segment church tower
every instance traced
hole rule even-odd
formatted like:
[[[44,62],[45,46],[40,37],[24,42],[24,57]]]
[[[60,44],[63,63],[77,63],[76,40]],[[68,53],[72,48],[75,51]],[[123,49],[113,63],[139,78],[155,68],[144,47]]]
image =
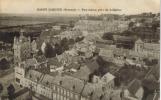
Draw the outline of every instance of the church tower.
[[[14,37],[14,42],[13,46],[14,52],[14,63],[22,62],[22,61],[26,60],[26,59],[31,57],[31,40],[29,36],[28,38],[23,35],[25,31],[21,29],[20,31],[20,35],[17,39],[17,37]]]
[[[144,42],[140,39],[138,39],[135,43],[135,51],[138,52],[143,52]]]

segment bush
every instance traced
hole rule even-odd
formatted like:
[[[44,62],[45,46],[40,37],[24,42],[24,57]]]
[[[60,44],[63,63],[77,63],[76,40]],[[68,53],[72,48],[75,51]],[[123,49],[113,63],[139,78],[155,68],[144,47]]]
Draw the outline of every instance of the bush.
[[[4,58],[0,60],[0,70],[4,70],[9,68],[10,66],[9,62]]]

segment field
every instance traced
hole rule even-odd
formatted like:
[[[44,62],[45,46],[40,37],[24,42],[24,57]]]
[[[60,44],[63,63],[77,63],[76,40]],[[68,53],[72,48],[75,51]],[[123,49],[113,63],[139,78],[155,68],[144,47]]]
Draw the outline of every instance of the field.
[[[22,15],[6,14],[0,14],[0,28],[2,27],[9,26],[13,26],[26,25],[39,24],[46,23],[50,23],[61,22],[66,23],[72,20],[73,21],[78,19],[78,17],[64,16],[56,16],[52,15],[54,16],[36,15]]]

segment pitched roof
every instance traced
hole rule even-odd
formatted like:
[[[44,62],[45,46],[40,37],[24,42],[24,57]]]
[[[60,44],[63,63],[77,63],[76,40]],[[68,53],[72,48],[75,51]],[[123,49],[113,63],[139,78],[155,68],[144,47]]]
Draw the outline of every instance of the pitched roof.
[[[35,82],[39,81],[42,75],[43,74],[39,72],[34,70],[28,70],[30,71],[26,74],[26,78],[27,78]]]
[[[52,75],[53,78],[49,80],[52,80],[52,84],[53,83],[60,86],[65,88],[66,89],[73,91],[77,93],[80,93],[82,90],[84,85],[84,81],[80,80],[81,79],[76,78],[66,75],[56,75],[54,78]],[[44,78],[44,80],[48,81],[48,78],[46,78],[50,76],[48,75],[47,74]],[[61,81],[61,85],[60,83]]]
[[[99,69],[100,66],[96,60],[92,60],[86,63],[86,64],[88,68],[91,72],[95,72],[94,71]]]
[[[36,61],[35,59],[27,59],[25,62],[26,65],[28,66],[32,66],[38,63]]]
[[[134,43],[142,43],[144,42],[140,39],[139,39]]]
[[[158,93],[152,93],[154,94],[149,94],[146,99],[147,100],[160,100],[160,94]]]
[[[114,76],[108,72],[108,73],[105,74],[101,79],[105,81],[107,83],[114,79],[116,77]]]
[[[145,80],[147,79],[143,80],[143,82],[142,83],[144,87],[145,87],[149,90],[153,91],[157,89],[159,89],[160,85],[160,83],[158,82],[153,81],[149,80]]]
[[[127,88],[129,92],[133,95],[135,95],[137,91],[141,86],[141,82],[139,80],[135,79],[133,80],[129,83],[129,84]]]
[[[87,66],[84,66],[80,68],[81,69],[76,72],[77,73],[75,73],[71,75],[80,79],[88,81],[89,80],[89,76],[91,73],[91,72]]]
[[[70,68],[78,69],[80,66],[81,65],[76,63],[73,63],[69,64],[70,65],[63,67],[66,69],[72,69]]]
[[[49,58],[48,60],[48,64],[51,65],[55,65],[55,66],[59,67],[63,64],[61,62],[60,63],[56,57],[53,58]]]
[[[38,63],[45,62],[47,61],[46,57],[43,55],[39,56],[36,56],[35,59],[36,59]]]

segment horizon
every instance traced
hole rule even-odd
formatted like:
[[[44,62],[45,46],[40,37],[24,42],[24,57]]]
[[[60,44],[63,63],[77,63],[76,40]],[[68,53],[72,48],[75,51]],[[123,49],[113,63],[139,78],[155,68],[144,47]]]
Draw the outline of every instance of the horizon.
[[[142,13],[147,12],[157,13],[160,12],[160,0],[135,0],[131,1],[127,0],[89,0],[67,0],[69,1],[61,0],[27,0],[12,0],[12,2],[9,0],[2,0],[1,3],[1,7],[0,14],[4,13],[11,14],[13,13],[18,14],[33,14],[44,15],[61,14],[72,14],[76,15],[91,14],[115,14],[124,15],[122,14],[129,15],[133,15]],[[80,10],[74,11],[37,11],[38,8],[48,8],[46,9],[55,8],[60,8],[65,9],[63,8],[72,9],[82,9]],[[82,10],[83,9],[120,9],[120,11],[113,11],[101,12],[83,11]]]

